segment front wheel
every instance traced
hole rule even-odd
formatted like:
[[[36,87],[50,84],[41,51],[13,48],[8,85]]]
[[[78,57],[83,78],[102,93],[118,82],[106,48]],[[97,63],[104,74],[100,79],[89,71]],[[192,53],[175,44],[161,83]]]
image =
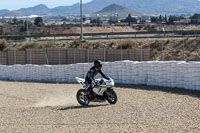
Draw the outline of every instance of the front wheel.
[[[116,104],[118,99],[117,96],[116,92],[114,90],[110,90],[112,91],[107,92],[107,99],[110,104]]]
[[[88,105],[90,101],[88,100],[90,99],[86,98],[85,91],[84,89],[80,89],[77,93],[76,97],[79,104],[82,105]]]

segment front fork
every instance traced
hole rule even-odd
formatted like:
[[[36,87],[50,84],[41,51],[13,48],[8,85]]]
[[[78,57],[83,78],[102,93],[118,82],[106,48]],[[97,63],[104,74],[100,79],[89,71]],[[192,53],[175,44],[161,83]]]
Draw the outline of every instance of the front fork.
[[[114,88],[107,88],[106,92],[108,92],[108,93],[112,91],[113,91]]]
[[[104,93],[104,97],[107,99],[110,92],[113,91],[113,88],[107,88],[107,89]]]

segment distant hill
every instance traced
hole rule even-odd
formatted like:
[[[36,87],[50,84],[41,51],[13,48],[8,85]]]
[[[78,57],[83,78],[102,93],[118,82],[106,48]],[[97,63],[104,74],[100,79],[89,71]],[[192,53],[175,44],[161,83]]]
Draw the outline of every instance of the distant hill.
[[[112,11],[115,7],[115,11],[117,11],[116,7],[120,5],[121,6],[127,8],[120,9],[124,12],[128,12],[132,9],[135,13],[140,12],[146,14],[181,14],[196,13],[200,13],[200,0],[91,0],[93,1],[83,4],[83,9],[84,14],[92,14],[102,10],[103,8],[104,12],[107,10],[106,12],[110,12],[108,9],[109,7],[105,9],[105,7],[110,6],[111,4]],[[54,8],[51,9],[44,5],[43,4],[28,8],[23,8],[16,11],[19,11],[15,14],[17,15],[21,13],[19,12],[31,15],[62,15],[64,16],[72,14],[78,14],[80,13],[79,8],[80,10],[80,6],[79,3],[78,3],[71,6],[61,6]],[[0,10],[0,16],[4,15],[2,14],[7,14],[9,10]],[[9,13],[14,15],[14,12]],[[112,5],[114,3],[118,5]]]
[[[62,15],[63,13],[63,15],[66,14],[73,14],[78,12],[76,10],[80,8],[80,5],[79,4],[75,4],[71,6],[61,6],[51,9],[51,12],[54,14]]]
[[[9,16],[7,17],[14,16],[25,16],[26,14],[22,12],[16,11],[10,11],[2,15],[5,16]]]
[[[40,15],[46,15],[51,13],[51,9],[49,9],[46,5],[42,4],[32,7],[28,8],[24,8],[17,10],[20,12],[24,12],[22,13],[33,15],[31,14]]]
[[[104,8],[100,11],[96,12],[96,14],[100,14],[109,15],[113,13],[116,13],[120,16],[127,16],[129,14],[136,16],[141,16],[142,14],[138,12],[134,11],[130,9],[117,4],[112,4]]]
[[[0,16],[18,16],[33,15],[50,15],[51,13],[51,9],[50,9],[45,5],[41,4],[33,7],[27,8],[22,8],[18,10],[11,11],[4,9],[5,10],[0,10]]]
[[[75,4],[71,6],[61,6],[51,9],[51,13],[54,14],[59,15],[63,15],[76,14],[80,14],[80,4],[78,3],[76,4]],[[91,14],[95,12],[97,12],[91,9],[91,8],[84,5],[83,6],[83,13],[86,14]]]
[[[1,10],[0,11],[0,15],[1,15],[5,14],[9,12],[9,10],[5,9]]]

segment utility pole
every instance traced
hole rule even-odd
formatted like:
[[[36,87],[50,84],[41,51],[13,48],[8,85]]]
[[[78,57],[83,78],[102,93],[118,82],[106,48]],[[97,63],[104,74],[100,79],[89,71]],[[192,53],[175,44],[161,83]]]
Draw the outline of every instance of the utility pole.
[[[82,0],[80,0],[80,16],[81,30],[80,39],[83,40],[83,7]]]
[[[26,15],[26,23],[27,33],[27,37],[29,34],[29,30],[28,27],[29,29],[28,24],[29,24],[28,21],[28,15]]]

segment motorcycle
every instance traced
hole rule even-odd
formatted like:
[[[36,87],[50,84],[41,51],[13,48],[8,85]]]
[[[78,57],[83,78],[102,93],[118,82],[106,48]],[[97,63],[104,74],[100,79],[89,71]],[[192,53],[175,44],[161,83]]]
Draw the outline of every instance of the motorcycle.
[[[77,82],[83,86],[83,89],[79,89],[76,95],[77,100],[80,105],[89,105],[90,102],[104,102],[108,101],[111,104],[116,104],[117,102],[117,95],[113,87],[114,87],[115,84],[113,79],[110,78],[110,80],[104,79],[96,79],[94,83],[93,84],[93,90],[87,95],[86,95],[88,90],[87,90],[86,86],[85,79],[84,79],[77,77],[76,78]]]

